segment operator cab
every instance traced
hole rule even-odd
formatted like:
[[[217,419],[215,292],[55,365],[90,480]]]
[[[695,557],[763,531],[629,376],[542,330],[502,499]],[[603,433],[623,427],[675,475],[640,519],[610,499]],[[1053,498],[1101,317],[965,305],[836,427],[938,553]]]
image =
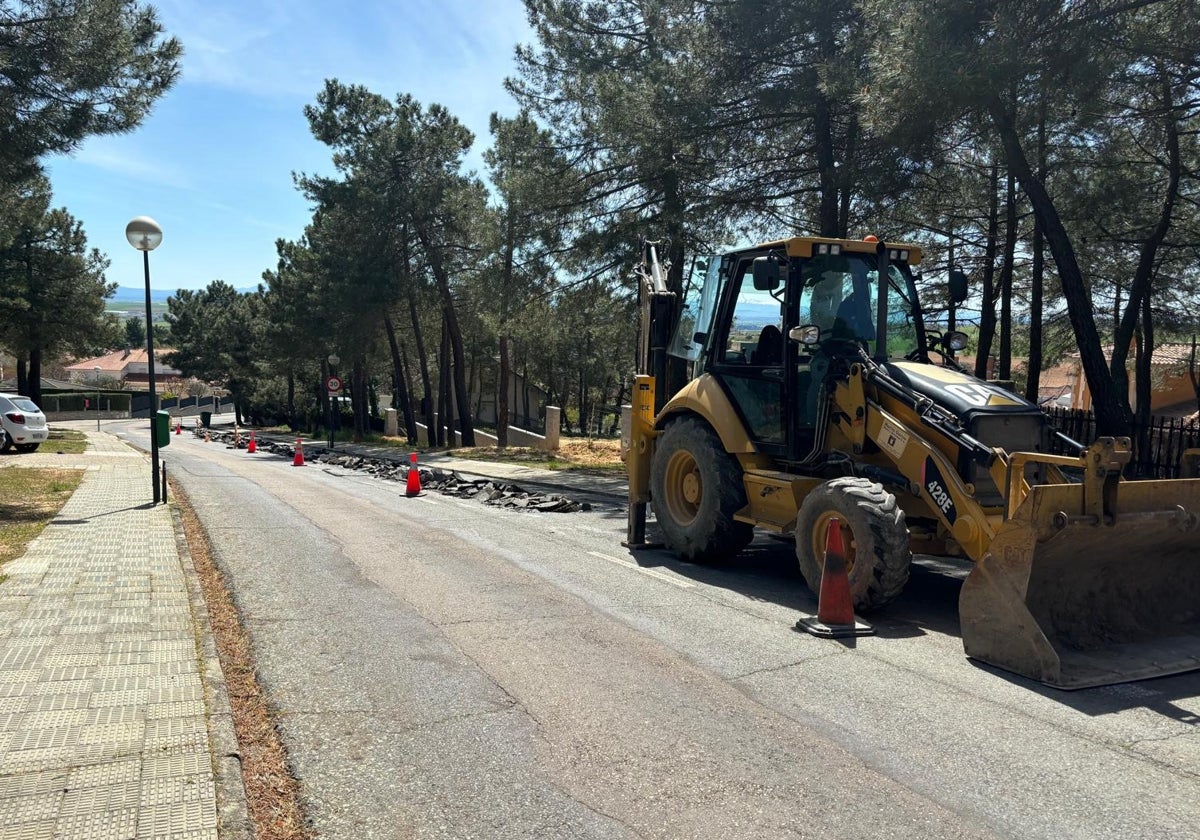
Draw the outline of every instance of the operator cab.
[[[864,352],[879,360],[910,358],[927,359],[921,313],[911,267],[921,259],[917,247],[799,237],[740,250],[704,261],[702,282],[690,283],[685,292],[682,311],[669,353],[690,362],[692,378],[709,373],[729,395],[757,446],[765,452],[787,459],[799,459],[811,450],[826,377]],[[885,266],[886,282],[882,330],[879,324],[880,266]]]

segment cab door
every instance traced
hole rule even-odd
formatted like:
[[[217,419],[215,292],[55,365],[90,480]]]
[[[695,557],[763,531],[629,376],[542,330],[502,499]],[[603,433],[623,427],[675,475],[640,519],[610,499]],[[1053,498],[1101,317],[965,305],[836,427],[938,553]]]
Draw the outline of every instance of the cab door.
[[[744,423],[750,437],[763,452],[780,457],[787,456],[789,418],[787,395],[791,388],[788,373],[796,351],[786,339],[788,324],[785,304],[787,282],[774,291],[759,290],[754,287],[752,267],[754,253],[740,256],[733,264],[717,321],[719,328],[711,344],[711,356],[708,369],[723,386]]]

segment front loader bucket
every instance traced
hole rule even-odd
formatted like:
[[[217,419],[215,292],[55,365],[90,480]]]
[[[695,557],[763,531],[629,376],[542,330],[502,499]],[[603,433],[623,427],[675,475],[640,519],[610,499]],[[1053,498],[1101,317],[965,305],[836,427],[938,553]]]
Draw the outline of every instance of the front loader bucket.
[[[1119,481],[1111,521],[1096,523],[1096,517],[1083,516],[1083,487],[1077,483],[1034,486],[1013,517],[1001,526],[988,552],[965,580],[960,597],[960,622],[966,655],[1059,688],[1072,689],[1116,683],[1200,669],[1200,480]]]

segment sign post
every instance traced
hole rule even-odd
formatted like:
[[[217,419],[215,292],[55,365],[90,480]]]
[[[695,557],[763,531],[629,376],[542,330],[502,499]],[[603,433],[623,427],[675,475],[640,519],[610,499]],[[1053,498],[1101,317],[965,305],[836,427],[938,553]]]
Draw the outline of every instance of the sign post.
[[[332,451],[334,448],[334,429],[335,411],[340,410],[340,406],[335,408],[336,399],[342,388],[342,382],[340,378],[335,375],[331,375],[326,378],[325,383],[328,394],[330,408],[329,411],[329,444],[328,448]]]

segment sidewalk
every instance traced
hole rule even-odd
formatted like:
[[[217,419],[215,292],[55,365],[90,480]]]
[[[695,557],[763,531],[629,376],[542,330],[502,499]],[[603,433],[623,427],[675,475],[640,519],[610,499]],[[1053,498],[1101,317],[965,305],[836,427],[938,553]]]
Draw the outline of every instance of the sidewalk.
[[[215,760],[207,724],[211,715],[222,756],[234,750],[227,710],[207,707],[204,684],[221,685],[202,600],[189,594],[190,560],[178,542],[170,506],[152,506],[149,459],[110,435],[78,427],[89,435],[90,448],[84,455],[31,454],[0,457],[0,469],[49,466],[86,469],[77,491],[24,555],[0,569],[5,578],[0,585],[0,838],[36,838],[153,838],[217,840],[218,806],[214,778],[229,780],[231,773]],[[234,794],[234,832],[225,836],[247,836]],[[229,790],[241,791],[241,779],[236,774]]]

